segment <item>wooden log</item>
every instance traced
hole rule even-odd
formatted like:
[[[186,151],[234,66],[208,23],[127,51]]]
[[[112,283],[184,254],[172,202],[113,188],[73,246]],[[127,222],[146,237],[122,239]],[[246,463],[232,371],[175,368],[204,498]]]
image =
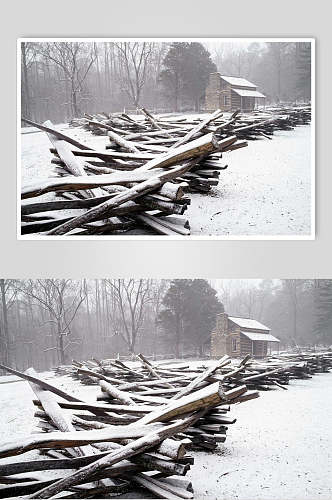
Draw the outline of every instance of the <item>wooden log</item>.
[[[42,195],[48,192],[65,191],[72,191],[82,189],[87,189],[95,187],[107,186],[120,184],[121,185],[129,184],[135,182],[143,182],[151,179],[158,175],[165,175],[165,172],[159,170],[155,172],[149,172],[138,170],[132,171],[126,171],[109,174],[74,177],[69,176],[61,178],[50,178],[39,182],[24,186],[22,189],[21,197],[24,199]]]
[[[159,155],[147,162],[144,166],[140,167],[140,170],[149,170],[162,167],[164,168],[173,166],[173,165],[185,160],[201,156],[219,150],[219,144],[223,141],[218,142],[212,133],[203,136],[195,140],[194,140],[164,154]],[[229,138],[230,141],[234,138]]]
[[[186,236],[190,235],[190,230],[180,227],[171,223],[169,223],[165,220],[161,220],[148,214],[139,214],[134,217],[138,220],[142,222],[146,225],[153,228],[155,230],[160,234],[171,236],[177,236],[181,235]]]
[[[139,164],[145,161],[151,160],[157,156],[159,156],[154,153],[142,152],[137,153],[133,153],[111,150],[113,151],[95,150],[78,150],[72,149],[73,155],[88,158],[97,158],[104,161],[108,162],[112,162],[119,161],[121,165],[120,160],[126,161],[130,160]],[[55,150],[51,148],[49,152],[54,152]]]
[[[76,410],[85,410],[89,411],[93,413],[98,412],[102,412],[103,416],[109,412],[118,411],[124,413],[139,414],[146,413],[151,411],[151,406],[145,405],[133,405],[129,406],[120,404],[100,404],[96,403],[76,402],[64,402],[60,401],[59,404],[61,408],[71,409]],[[33,400],[33,403],[38,406],[40,405],[39,400]]]
[[[185,387],[172,397],[173,400],[179,399],[193,391],[197,386],[203,382],[210,376],[218,369],[231,363],[231,360],[227,354],[217,361],[216,361],[202,373],[193,380]]]
[[[75,432],[54,432],[37,434],[2,443],[0,446],[0,458],[21,454],[34,449],[47,448],[64,448],[82,446],[91,443],[98,442],[117,441],[130,438],[134,439],[143,437],[160,430],[163,426],[156,424],[149,426],[144,424],[132,426],[109,426],[105,429]]]
[[[107,393],[112,397],[117,399],[128,405],[130,405],[134,404],[134,402],[132,398],[126,393],[125,392],[120,390],[110,383],[105,381],[106,380],[100,380],[99,384],[102,390],[103,390]]]
[[[167,181],[177,177],[190,169],[194,163],[190,161],[183,165],[158,175],[140,183],[133,187],[96,207],[91,209],[83,215],[78,216],[50,232],[50,234],[58,235],[65,234],[73,229],[80,226],[85,223],[89,222],[96,219],[96,217],[107,216],[108,211],[128,201],[130,201],[157,189]]]
[[[26,215],[32,214],[40,212],[45,212],[58,210],[88,208],[96,206],[113,197],[114,197],[114,194],[104,195],[104,196],[86,199],[79,199],[71,201],[67,200],[52,201],[21,204],[21,216]]]
[[[47,486],[51,485],[59,481],[59,478],[54,479],[40,480],[20,484],[16,484],[7,488],[0,488],[0,498],[8,498],[13,497],[17,498],[23,496],[29,495],[39,491]],[[110,469],[106,469],[95,475],[91,480],[96,481],[103,479],[123,476],[128,473],[135,473],[140,471],[143,467],[127,461],[123,461],[122,463],[116,464]],[[126,492],[120,486],[113,484],[108,487],[108,491],[118,494]],[[87,492],[85,489],[83,498],[87,498],[88,492],[96,492],[97,488],[89,488]],[[76,491],[73,498],[81,498]],[[100,488],[104,491],[104,485]]]
[[[91,148],[79,142],[51,127],[37,123],[25,118],[21,118],[22,121],[42,130],[50,134],[51,134],[61,140],[65,141],[78,148],[81,150],[90,150]]]
[[[154,127],[160,130],[162,130],[162,127],[159,125],[150,112],[149,112],[144,108],[142,106],[141,110],[142,112]],[[165,134],[166,136],[171,138],[172,137],[167,131]]]
[[[52,485],[48,486],[32,496],[32,498],[49,498],[66,489],[88,479],[94,474],[123,460],[141,453],[157,445],[166,438],[178,433],[191,425],[201,415],[197,415],[180,421],[168,426],[162,428],[161,430],[152,432],[145,436],[125,446],[121,449],[115,451],[91,464],[84,467],[67,477],[58,481]]]
[[[52,133],[47,133],[48,137],[56,150],[60,158],[65,165],[68,172],[75,176],[81,176],[86,175],[84,168],[73,154],[71,150],[68,146],[66,141],[59,139]],[[45,121],[43,125],[51,129],[53,126],[52,122],[49,120]]]
[[[177,475],[184,476],[188,472],[190,464],[194,462],[187,459],[187,456],[182,458],[178,458],[176,463],[168,459],[160,458],[159,453],[158,455],[153,451],[150,453],[143,453],[136,456],[130,458],[130,462],[132,462],[135,464],[140,465],[146,470],[150,469],[153,470],[157,470],[164,474]],[[115,449],[120,449],[123,445],[115,443],[96,443],[94,446],[98,449],[109,452]],[[159,446],[154,449],[158,450]],[[112,446],[116,444],[116,448]],[[186,463],[182,463],[185,459]]]
[[[0,476],[8,476],[23,473],[39,471],[50,470],[72,469],[76,469],[89,464],[108,454],[108,451],[90,455],[82,456],[74,458],[70,458],[46,460],[31,460],[20,462],[0,464]]]
[[[162,378],[156,370],[152,365],[141,352],[136,357],[143,365],[149,372],[152,376],[158,379],[160,379]],[[168,382],[166,382],[162,384],[169,388],[173,388],[173,386]]]
[[[64,414],[59,405],[50,391],[46,390],[35,384],[29,381],[30,386],[40,401],[44,411],[50,418],[55,427],[61,431],[66,432],[75,432],[75,429],[67,415]],[[78,447],[73,449],[74,453],[78,456],[82,456],[88,454],[80,448]],[[26,374],[36,377],[37,374],[33,368],[29,368],[26,372]],[[90,453],[94,453],[91,448]]]
[[[176,401],[172,400],[167,404],[149,413],[137,421],[134,425],[146,424],[154,422],[165,422],[183,414],[202,409],[207,409],[227,401],[226,393],[222,390],[222,385],[218,382],[195,392],[184,396],[177,400]],[[243,385],[244,388],[243,393],[247,389]]]
[[[223,112],[219,109],[218,108],[215,112],[210,115],[197,125],[192,128],[185,136],[181,138],[173,145],[171,149],[176,148],[191,140],[192,137],[199,132],[210,123],[214,120],[222,116]]]
[[[45,232],[53,229],[67,222],[71,221],[74,217],[62,217],[60,218],[41,220],[37,222],[32,222],[26,223],[22,222],[21,227],[21,234],[23,235],[40,232]]]
[[[48,383],[35,376],[25,373],[19,371],[1,364],[0,363],[0,367],[6,371],[35,384],[43,389],[51,392],[61,397],[67,401],[81,403],[83,403],[83,401]]]
[[[181,491],[177,488],[161,483],[157,480],[152,478],[151,476],[147,476],[143,474],[135,474],[129,478],[133,481],[141,486],[142,486],[150,491],[156,496],[160,498],[166,498],[170,500],[175,500],[181,498],[193,498],[193,494],[185,491]],[[179,496],[179,492],[180,492],[184,495]]]
[[[110,383],[114,383],[119,384],[120,381],[116,378],[104,375],[93,371],[86,368],[78,368],[77,371],[78,374],[87,375]]]
[[[138,153],[140,151],[139,150],[135,145],[130,143],[131,142],[127,140],[112,130],[108,130],[107,134],[110,138],[112,140],[120,146],[127,151],[134,153]]]
[[[175,376],[177,377],[169,378],[158,378],[158,377],[154,380],[135,382],[122,383],[119,385],[119,389],[122,390],[130,390],[134,389],[136,390],[140,388],[147,387],[165,387],[167,383],[168,384],[175,382],[179,382],[183,381],[183,377],[181,376]],[[177,388],[173,387],[172,387],[168,389],[171,390],[178,390]]]

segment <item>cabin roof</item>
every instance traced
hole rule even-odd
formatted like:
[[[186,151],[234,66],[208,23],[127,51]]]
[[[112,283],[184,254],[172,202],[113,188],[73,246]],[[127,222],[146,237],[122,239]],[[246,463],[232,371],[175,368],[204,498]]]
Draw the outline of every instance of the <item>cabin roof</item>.
[[[278,342],[279,344],[280,340],[268,333],[260,333],[244,331],[241,331],[242,334],[251,340],[255,341],[259,341]]]
[[[246,87],[250,87],[256,89],[257,85],[254,84],[243,78],[239,77],[234,77],[222,75],[220,75],[221,78],[230,84],[235,86]]]
[[[264,330],[268,332],[270,331],[270,328],[255,320],[245,318],[233,317],[229,317],[231,316],[227,317],[234,323],[242,328],[254,329],[259,330]]]
[[[233,89],[231,90],[242,97],[248,97],[263,98],[267,97],[265,95],[255,90],[240,89],[236,88],[231,88]]]

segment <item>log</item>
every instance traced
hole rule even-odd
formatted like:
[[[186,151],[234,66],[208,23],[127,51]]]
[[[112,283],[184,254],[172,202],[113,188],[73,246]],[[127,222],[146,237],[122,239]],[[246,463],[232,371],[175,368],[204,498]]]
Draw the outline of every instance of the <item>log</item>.
[[[157,445],[166,438],[178,433],[191,425],[198,419],[196,415],[162,428],[161,430],[152,432],[145,436],[125,446],[121,449],[115,451],[91,464],[84,467],[67,477],[58,481],[52,485],[48,486],[32,496],[32,498],[49,498],[68,488],[88,479],[94,474],[123,460],[141,453]]]
[[[22,121],[42,130],[50,134],[51,134],[59,139],[69,143],[78,148],[81,150],[89,150],[92,149],[83,144],[53,128],[54,127],[49,127],[45,125],[42,125],[36,122],[34,122],[26,118],[21,118]]]
[[[216,361],[202,373],[193,380],[185,387],[179,391],[176,395],[171,398],[174,400],[179,399],[193,391],[197,386],[203,382],[210,376],[218,369],[232,362],[228,355],[226,355],[217,361]]]
[[[81,403],[83,403],[83,401],[48,383],[42,380],[35,376],[25,373],[19,372],[19,371],[1,364],[0,363],[0,368],[1,368],[17,376],[35,384],[43,389],[51,392],[61,397],[67,401]]]
[[[160,379],[162,378],[152,365],[145,357],[142,353],[140,353],[136,356],[143,365],[149,372],[151,375],[158,379]],[[173,388],[173,387],[169,382],[165,382],[164,385],[164,386],[169,388]]]
[[[189,141],[193,136],[199,132],[211,122],[222,116],[223,112],[219,109],[218,108],[215,112],[210,115],[197,125],[192,128],[187,134],[176,142],[171,148],[171,149],[176,148],[180,146]]]
[[[214,135],[210,133],[168,152],[157,156],[149,161],[138,170],[149,170],[164,167],[162,168],[170,167],[179,162],[201,156],[219,150],[219,144]]]
[[[115,196],[113,194],[98,197],[86,199],[80,199],[69,201],[70,200],[49,201],[45,202],[29,203],[21,205],[21,216],[41,212],[45,212],[59,210],[63,210],[68,209],[68,210],[84,208],[90,208],[100,204]]]
[[[67,176],[62,178],[50,178],[37,183],[30,184],[23,187],[21,195],[22,199],[26,199],[44,194],[48,192],[59,191],[69,191],[93,188],[103,186],[129,184],[135,182],[142,182],[150,180],[159,174],[161,175],[165,175],[163,171],[158,170],[157,172],[144,172],[137,169],[134,171],[127,171],[110,174],[95,175],[76,177]]]
[[[139,149],[133,144],[132,144],[127,140],[112,130],[108,130],[107,134],[110,138],[112,140],[117,144],[127,151],[134,153],[139,153]]]
[[[96,403],[76,402],[59,402],[60,407],[63,408],[77,410],[85,410],[89,411],[93,413],[98,412],[102,412],[102,415],[107,417],[107,412],[118,411],[126,413],[138,414],[150,412],[151,407],[147,405],[133,405],[129,406],[121,404],[100,404]],[[32,402],[37,405],[40,405],[39,399]]]
[[[133,399],[124,392],[120,390],[110,383],[105,381],[106,380],[100,380],[99,384],[102,390],[103,390],[107,393],[113,398],[117,399],[128,405],[130,405],[134,404],[134,403]]]
[[[177,494],[174,494],[174,487],[173,489],[169,486],[168,488],[162,483],[154,479],[150,476],[146,476],[143,474],[134,474],[131,478],[131,480],[140,485],[144,487],[150,491],[156,496],[160,498],[166,498],[170,500],[177,500],[180,498],[193,498],[193,495],[187,492],[185,492],[192,496],[187,497],[185,496],[181,497]]]
[[[142,107],[141,110],[142,112],[154,127],[160,130],[162,130],[162,128],[157,122],[151,114],[151,113],[146,110],[146,109]],[[172,137],[168,132],[164,132],[166,136],[171,138]]]
[[[62,411],[59,405],[53,396],[51,392],[44,389],[40,387],[40,386],[29,381],[30,386],[40,401],[44,411],[50,418],[55,427],[61,431],[66,432],[75,432],[75,429],[70,420]],[[73,449],[74,453],[78,456],[82,456],[86,454],[82,449],[78,447]],[[29,368],[25,373],[32,376],[36,376],[36,373],[33,368]],[[91,448],[90,453],[94,453]]]
[[[0,464],[0,476],[6,476],[23,473],[47,470],[76,469],[89,464],[108,454],[108,451],[104,452],[101,452],[97,454],[81,456],[76,458],[70,458],[46,460],[31,460],[23,462],[9,463]]]
[[[183,235],[187,236],[191,234],[189,229],[182,228],[176,225],[169,223],[165,220],[161,220],[148,214],[139,214],[135,216],[135,219],[156,230],[160,234],[171,236],[176,236]]]
[[[137,425],[146,424],[154,422],[164,422],[172,419],[180,415],[202,409],[207,409],[227,401],[226,393],[222,390],[222,385],[218,382],[183,397],[175,401],[172,400],[167,404],[147,414],[136,422]],[[241,386],[245,388],[243,392],[246,390],[245,386]]]
[[[194,161],[190,161],[181,166],[176,167],[171,170],[158,175],[158,174],[145,181],[144,181],[122,193],[90,210],[84,214],[76,217],[72,220],[51,231],[49,234],[58,235],[65,234],[73,229],[102,216],[107,216],[108,211],[126,202],[137,198],[158,188],[166,181],[174,178],[184,173],[192,167]]]
[[[77,447],[91,443],[98,442],[117,441],[130,438],[131,439],[140,438],[148,435],[161,429],[161,424],[155,424],[151,426],[138,424],[134,426],[110,426],[106,429],[84,431],[76,432],[54,432],[37,434],[30,436],[2,443],[0,447],[0,458],[21,454],[34,449]]]
[[[52,133],[47,133],[48,137],[56,150],[60,158],[70,173],[75,176],[82,176],[86,175],[85,171],[82,165],[81,165],[68,146],[66,141],[60,139]],[[50,120],[46,121],[42,124],[50,129],[54,128],[52,122]]]

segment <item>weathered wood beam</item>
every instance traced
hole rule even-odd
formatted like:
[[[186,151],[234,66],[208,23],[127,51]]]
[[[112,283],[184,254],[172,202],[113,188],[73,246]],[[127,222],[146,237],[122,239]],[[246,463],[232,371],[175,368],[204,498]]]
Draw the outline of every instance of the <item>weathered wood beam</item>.
[[[32,496],[32,498],[49,498],[66,489],[88,479],[94,474],[123,460],[139,454],[156,446],[165,439],[184,430],[188,427],[201,416],[198,414],[165,427],[158,431],[154,431],[145,436],[134,441],[125,446],[121,449],[115,451],[93,463],[82,468],[78,471],[65,478],[58,481],[52,485],[48,486]]]
[[[49,234],[58,235],[65,234],[73,229],[93,220],[97,217],[103,216],[103,215],[107,216],[108,211],[128,201],[138,198],[138,197],[155,190],[161,186],[167,181],[177,177],[189,170],[196,161],[187,161],[184,165],[172,169],[163,173],[154,176],[129,189],[125,192],[120,194],[83,214],[76,217],[72,220],[51,231]]]

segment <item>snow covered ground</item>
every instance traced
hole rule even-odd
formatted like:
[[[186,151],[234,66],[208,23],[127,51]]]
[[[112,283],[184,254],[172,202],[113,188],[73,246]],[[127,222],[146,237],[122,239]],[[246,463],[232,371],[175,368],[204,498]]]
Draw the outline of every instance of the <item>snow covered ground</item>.
[[[209,197],[198,194],[191,194],[192,202],[186,213],[190,220],[192,234],[258,236],[311,235],[311,181],[311,126],[300,126],[292,131],[277,131],[271,141],[264,139],[250,142],[246,148],[223,154],[223,162],[229,165],[228,169],[221,172],[219,185]]]
[[[202,452],[195,453],[195,464],[187,476],[192,480],[195,491],[195,498],[207,500],[279,500],[283,498],[289,500],[330,500],[332,488],[332,373],[313,376],[312,380],[302,380],[292,381],[288,391],[276,390],[261,393],[261,398],[233,407],[230,414],[238,419],[234,426],[230,424],[225,444],[221,445],[219,451],[213,454]],[[0,377],[0,441],[8,440],[17,436],[23,436],[30,433],[33,427],[33,394],[27,382],[2,383],[13,378]],[[93,402],[98,386],[82,386],[67,377],[54,377],[48,372],[45,377],[59,387]],[[37,457],[36,452],[30,452],[20,457]]]
[[[223,155],[222,163],[229,165],[228,169],[221,172],[219,185],[209,194],[191,194],[192,202],[186,214],[190,221],[192,235],[209,236],[309,236],[311,232],[311,170],[311,126],[300,126],[291,131],[280,131],[275,133],[272,140],[264,139],[249,142],[249,146]],[[47,178],[53,169],[50,163],[52,156],[49,151],[50,143],[45,133],[21,133],[22,167],[22,185]],[[81,129],[68,127],[68,125],[57,125],[58,129],[92,147],[102,150],[106,147],[106,136],[95,136]],[[48,193],[42,199],[51,199],[53,195]]]

